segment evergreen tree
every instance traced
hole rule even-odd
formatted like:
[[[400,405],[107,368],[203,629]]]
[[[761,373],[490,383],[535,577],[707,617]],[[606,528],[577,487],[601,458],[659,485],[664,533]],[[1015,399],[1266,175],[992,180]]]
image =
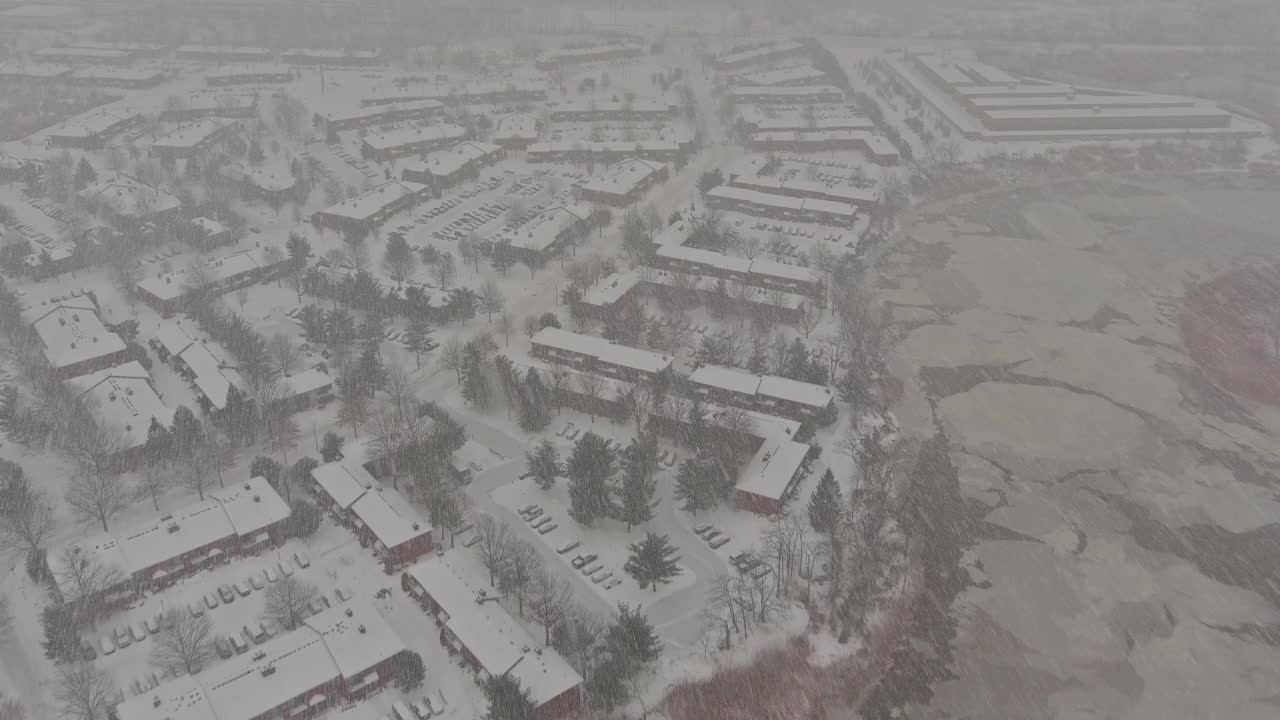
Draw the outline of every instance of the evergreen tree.
[[[649,584],[655,592],[659,583],[666,584],[674,577],[683,573],[678,563],[678,548],[671,544],[667,535],[659,535],[649,531],[643,540],[628,547],[630,554],[623,569],[637,581],[642,590]]]
[[[282,495],[280,484],[283,480],[283,469],[279,462],[269,457],[259,455],[255,457],[251,463],[249,470],[250,477],[263,477],[275,489]]]
[[[47,658],[61,663],[75,660],[79,654],[80,632],[79,624],[76,618],[76,605],[71,603],[55,604],[46,605],[41,614],[41,621],[44,634],[42,645]]]
[[[337,461],[342,455],[342,448],[343,442],[342,437],[332,432],[328,432],[323,436],[320,452],[322,461],[326,463]]]
[[[470,341],[463,347],[462,378],[461,395],[476,408],[482,410],[488,408],[491,400],[491,391],[488,378],[484,371],[484,353],[478,342]]]
[[[676,499],[682,502],[681,509],[696,516],[697,512],[713,507],[717,501],[717,494],[712,475],[699,459],[688,459],[683,461],[677,474],[674,495]]]
[[[425,669],[423,661],[419,653],[409,650],[405,650],[396,656],[392,663],[392,674],[395,678],[397,684],[402,691],[411,691],[421,686],[425,678]]]
[[[293,537],[305,538],[311,536],[320,526],[322,519],[322,512],[314,503],[299,499],[290,503],[290,514],[285,523],[286,532]]]
[[[358,383],[371,397],[386,384],[386,369],[376,347],[370,346],[365,348],[360,357],[355,375],[358,379]]]
[[[286,243],[286,249],[291,265],[296,269],[302,268],[305,264],[312,251],[310,244],[303,235],[296,233],[290,233]]]
[[[629,446],[624,450],[622,459],[623,475],[619,509],[619,519],[627,523],[628,533],[633,525],[642,524],[652,519],[656,486],[653,476],[657,472],[658,460],[656,439],[651,435],[643,435],[639,438],[634,438]]]
[[[179,457],[186,457],[192,452],[203,436],[203,430],[200,422],[191,410],[185,406],[179,405],[174,412],[171,432],[174,454]]]
[[[615,472],[615,460],[613,451],[608,447],[604,439],[589,431],[579,439],[566,465],[571,502],[570,515],[581,524],[590,525],[597,517],[610,517],[613,513],[609,484]]]
[[[403,233],[393,232],[388,234],[384,255],[384,263],[391,276],[398,282],[404,282],[413,272],[416,263],[416,259]]]
[[[546,428],[550,421],[550,402],[548,393],[540,378],[536,368],[530,368],[525,375],[524,384],[519,393],[520,403],[520,415],[519,419],[522,429],[532,432],[538,432]]]
[[[657,659],[661,653],[661,646],[655,631],[639,607],[633,611],[626,603],[620,603],[618,615],[613,625],[608,628],[605,640],[612,657],[625,663],[624,667],[634,668]]]
[[[552,488],[557,478],[563,471],[556,446],[549,439],[545,439],[526,455],[528,471],[532,474],[535,481],[544,491]]]
[[[515,254],[509,240],[493,244],[491,260],[491,266],[501,274],[505,275],[511,266],[515,264]]]
[[[153,416],[149,427],[147,438],[144,448],[144,454],[149,462],[159,462],[172,457],[173,445],[173,434],[170,428],[163,425]]]
[[[627,698],[627,691],[624,681],[627,674],[622,662],[613,658],[604,658],[595,668],[588,679],[585,685],[594,708],[602,708],[607,712],[611,712],[618,706],[625,702]]]
[[[842,505],[842,494],[833,472],[829,467],[823,475],[817,487],[810,497],[808,508],[809,519],[813,528],[820,533],[830,534],[835,528]]]
[[[83,156],[82,156],[77,166],[73,181],[77,191],[82,190],[97,179],[96,172]]]
[[[522,687],[518,679],[508,674],[491,675],[484,683],[482,688],[488,702],[487,720],[536,720],[536,708],[528,690]]]

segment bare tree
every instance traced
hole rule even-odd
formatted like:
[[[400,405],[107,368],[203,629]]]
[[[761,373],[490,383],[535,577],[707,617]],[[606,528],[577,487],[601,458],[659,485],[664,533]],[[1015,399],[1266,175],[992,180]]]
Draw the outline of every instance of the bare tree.
[[[606,624],[600,617],[576,604],[567,607],[561,625],[561,631],[556,634],[557,650],[574,663],[578,671],[585,676],[590,676],[593,660],[597,657],[596,648],[606,629]]]
[[[347,388],[341,395],[340,404],[337,415],[337,419],[341,425],[349,426],[357,439],[359,426],[363,424],[368,420],[369,412],[369,403],[368,398],[363,391],[357,388]]]
[[[549,373],[550,381],[550,386],[553,392],[553,401],[557,408],[557,415],[565,400],[565,395],[570,389],[570,385],[572,380],[572,376],[567,368],[558,365],[551,368]]]
[[[563,621],[573,598],[573,592],[568,582],[544,570],[535,574],[529,588],[531,613],[535,619],[544,626],[544,645],[549,645],[551,641],[551,630]]]
[[[578,375],[578,381],[579,387],[582,392],[587,398],[589,414],[593,423],[595,415],[603,389],[603,380],[598,376],[593,373],[585,372]]]
[[[370,431],[370,448],[374,458],[382,462],[388,470],[393,483],[393,488],[398,489],[398,473],[397,458],[398,452],[402,446],[403,424],[398,416],[391,409],[385,408],[380,412],[374,415]]]
[[[454,371],[459,385],[461,384],[461,370],[463,362],[463,346],[456,336],[451,336],[441,347],[440,363],[443,368]]]
[[[802,305],[799,313],[797,317],[797,324],[801,329],[806,340],[808,339],[811,333],[819,324],[822,317],[821,310],[812,302],[805,301]]]
[[[4,698],[0,695],[0,720],[25,720],[28,718],[25,708],[22,704],[15,700]]]
[[[318,588],[314,585],[300,580],[295,576],[280,578],[282,579],[266,588],[263,617],[276,621],[289,630],[293,630],[302,619],[304,613],[310,604],[318,595]]]
[[[492,587],[495,583],[496,577],[504,571],[507,562],[509,550],[513,539],[506,525],[497,521],[491,515],[480,515],[475,522],[477,536],[481,539],[477,547],[482,565],[489,573],[489,582]]]
[[[148,498],[152,501],[155,510],[159,512],[158,498],[166,493],[170,487],[172,469],[168,463],[160,460],[150,458],[143,461],[139,475],[139,480],[136,486],[136,495],[137,499]]]
[[[179,669],[190,675],[197,672],[214,657],[214,625],[207,615],[194,616],[187,612],[175,608],[167,611],[164,616],[165,632],[158,634],[152,644],[151,663],[174,672]]]
[[[85,662],[62,665],[58,667],[54,693],[61,716],[70,720],[98,720],[105,716],[107,705],[115,691],[110,676],[99,666]]]
[[[189,489],[197,492],[200,499],[204,500],[204,491],[211,484],[215,469],[211,460],[211,453],[205,443],[199,443],[191,448],[191,451],[182,456],[179,460],[182,466],[182,482]]]
[[[0,508],[0,550],[11,553],[18,552],[29,554],[36,552],[43,548],[56,525],[52,504],[43,491],[29,489],[22,498],[16,500],[13,507]]]
[[[66,496],[66,500],[79,520],[86,523],[93,522],[101,523],[104,532],[109,531],[108,522],[130,504],[129,493],[118,474],[111,472],[78,472],[71,480]]]
[[[287,378],[297,364],[299,359],[297,350],[288,336],[282,333],[272,336],[268,344],[268,350],[272,357],[278,373]]]
[[[499,331],[503,333],[505,346],[509,349],[509,339],[511,331],[515,328],[515,320],[513,314],[508,310],[504,309],[499,316]]]
[[[101,593],[121,583],[126,577],[118,567],[105,565],[95,558],[87,557],[79,547],[72,545],[59,550],[54,563],[54,579],[64,602],[71,603],[90,604]]]
[[[492,323],[492,315],[496,312],[501,312],[505,306],[505,297],[498,283],[491,278],[486,280],[481,289],[480,296],[481,305],[488,315],[488,321]]]
[[[542,570],[540,557],[531,545],[517,538],[513,538],[506,554],[506,559],[500,579],[500,585],[504,592],[514,591],[517,597],[519,614],[523,617],[524,595],[526,590],[535,577]]]

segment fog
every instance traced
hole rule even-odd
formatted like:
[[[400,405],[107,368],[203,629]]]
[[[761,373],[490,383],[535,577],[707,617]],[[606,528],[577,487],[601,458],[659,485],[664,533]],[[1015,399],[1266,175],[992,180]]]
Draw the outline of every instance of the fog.
[[[0,0],[0,720],[525,719],[761,720],[1274,718],[1280,701],[1280,212],[1280,5],[1255,0],[771,2],[541,2]]]

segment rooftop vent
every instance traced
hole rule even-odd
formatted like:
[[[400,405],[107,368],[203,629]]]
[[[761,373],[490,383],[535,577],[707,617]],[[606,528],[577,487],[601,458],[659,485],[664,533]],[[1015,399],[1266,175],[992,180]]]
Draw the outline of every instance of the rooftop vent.
[[[362,625],[359,625],[357,629],[360,634],[366,634],[367,630],[365,625],[361,624]]]
[[[163,703],[158,695],[153,698],[153,707],[158,708]]]
[[[266,651],[260,650],[253,655],[252,658],[255,661],[259,661],[266,658]]]
[[[61,326],[65,326],[67,324],[65,318],[59,318],[59,323]]]
[[[261,673],[262,677],[268,677],[276,672],[276,668],[273,666],[267,666],[262,669]]]
[[[173,515],[165,513],[167,514],[165,514],[161,515],[160,519],[162,522],[165,521],[169,521],[173,519]]]
[[[254,495],[252,499],[253,499],[253,502],[257,503],[261,502],[261,498],[260,495]]]
[[[412,528],[415,532],[416,531],[420,530],[420,526],[419,523],[415,522],[413,523],[412,524]]]
[[[244,489],[247,491],[251,489],[251,487],[250,483],[246,482],[244,485]]]
[[[173,522],[167,526],[167,532],[171,534],[178,532],[180,528],[180,524]]]
[[[345,611],[345,615],[348,617],[353,617],[354,613],[353,613],[352,609],[348,608]]]

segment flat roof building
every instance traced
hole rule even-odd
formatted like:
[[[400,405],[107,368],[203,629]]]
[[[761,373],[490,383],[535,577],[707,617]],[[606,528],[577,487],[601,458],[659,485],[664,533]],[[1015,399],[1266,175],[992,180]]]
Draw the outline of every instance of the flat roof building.
[[[101,66],[77,68],[64,79],[71,84],[89,87],[122,88],[137,89],[157,86],[169,78],[164,72],[156,69]]]
[[[117,428],[121,439],[120,453],[127,455],[139,450],[145,445],[152,418],[166,426],[172,423],[173,411],[166,406],[154,389],[149,374],[136,360],[123,364],[65,380],[64,385],[95,419],[101,428]]]
[[[805,52],[806,48],[802,43],[793,41],[786,41],[734,51],[715,57],[712,63],[720,70],[731,70],[757,63],[775,60]]]
[[[422,127],[396,129],[381,133],[371,133],[363,138],[361,150],[364,157],[384,161],[437,149],[461,141],[467,137],[467,130],[459,125],[451,124],[441,124]]]
[[[586,102],[562,102],[552,107],[549,112],[551,121],[556,122],[639,121],[667,119],[675,115],[675,109],[665,102],[649,100],[619,101],[607,100]]]
[[[294,78],[293,71],[290,67],[281,64],[261,63],[215,69],[205,74],[206,84],[213,86],[223,86],[239,84],[275,84],[291,82]]]
[[[257,96],[251,93],[224,93],[202,92],[191,94],[172,107],[168,107],[159,113],[159,119],[168,122],[191,121],[206,117],[248,119],[257,116]]]
[[[827,85],[807,85],[805,86],[738,86],[730,89],[729,97],[736,103],[844,103],[844,94],[838,87]]]
[[[635,203],[652,187],[666,180],[669,175],[668,166],[663,163],[636,158],[629,158],[611,166],[600,176],[592,177],[581,186],[580,193],[583,200],[617,206],[625,206]]]
[[[371,545],[388,569],[401,567],[430,552],[433,546],[432,526],[394,489],[384,487],[361,465],[349,460],[323,464],[312,471],[310,488],[325,500],[327,507],[357,534],[363,544]]]
[[[750,86],[770,86],[811,85],[820,84],[827,79],[826,73],[808,64],[779,69],[763,71],[746,75],[742,78],[744,84]]]
[[[487,246],[508,245],[510,250],[520,256],[531,259],[538,257],[545,258],[560,248],[575,235],[587,231],[591,210],[589,203],[566,201],[543,208],[527,220],[515,227],[507,226],[486,240]]]
[[[428,185],[400,180],[389,180],[361,194],[315,213],[312,217],[313,225],[334,227],[341,230],[372,231],[392,215],[415,205],[427,197],[430,192]]]
[[[527,146],[527,161],[532,162],[554,162],[559,161],[582,162],[614,162],[630,157],[665,162],[680,161],[692,148],[675,141],[661,140],[629,141],[563,141],[532,143]]]
[[[363,66],[375,65],[382,62],[381,53],[375,50],[355,50],[304,48],[288,49],[282,54],[281,58],[284,63],[295,65]]]
[[[49,145],[61,147],[72,147],[91,150],[102,148],[108,140],[141,122],[142,116],[137,113],[98,110],[67,121],[49,135]]]
[[[218,46],[195,44],[186,44],[178,47],[175,51],[175,55],[178,59],[223,62],[263,62],[271,60],[274,54],[270,49],[258,47],[234,46]]]
[[[410,594],[418,600],[423,610],[436,618],[442,642],[461,653],[466,664],[480,680],[505,675],[516,679],[534,703],[536,720],[555,720],[577,712],[581,709],[583,679],[553,647],[543,647],[497,603],[497,596],[470,582],[444,557],[435,557],[414,565],[408,571]]]
[[[218,118],[207,117],[179,127],[159,138],[151,146],[149,151],[162,158],[189,158],[199,156],[222,141],[233,131],[235,124],[231,121]]]
[[[423,160],[406,162],[402,167],[402,179],[429,185],[437,189],[451,187],[468,178],[474,177],[479,169],[493,164],[505,158],[506,152],[502,146],[490,143],[465,141],[447,149],[429,152]]]
[[[756,375],[734,368],[703,364],[688,377],[700,395],[716,402],[733,405],[761,412],[781,414],[802,421],[815,420],[834,411],[834,396],[829,387],[795,380],[775,375]]]
[[[290,259],[283,253],[270,254],[265,247],[233,252],[224,256],[207,260],[198,260],[190,266],[144,278],[137,283],[136,288],[143,300],[161,312],[172,312],[180,309],[187,296],[194,291],[217,294],[224,293],[236,287],[263,281],[274,276]],[[199,269],[192,271],[193,266]]]
[[[765,192],[729,185],[720,185],[706,193],[707,202],[712,207],[775,218],[845,227],[851,226],[857,213],[857,207],[851,203],[813,198],[804,198]]]
[[[67,65],[44,63],[26,63],[9,62],[0,64],[0,82],[27,83],[48,83],[60,81],[69,76],[72,71],[71,67]]]
[[[518,112],[505,115],[498,119],[493,138],[494,142],[505,147],[522,148],[537,141],[539,136],[539,126],[537,117],[530,113]]]
[[[149,186],[124,175],[105,179],[100,179],[77,193],[77,202],[116,224],[131,226],[146,222],[161,221],[175,217],[181,208],[181,203],[177,197],[160,188]]]
[[[297,629],[284,633],[254,648],[254,652],[234,656],[196,675],[172,679],[156,689],[125,701],[115,709],[118,720],[263,720],[267,718],[310,717],[334,707],[358,700],[387,684],[394,675],[394,667],[408,649],[375,606],[355,599],[336,605],[304,620]]]
[[[425,121],[443,114],[444,106],[439,100],[428,99],[375,105],[325,113],[317,116],[325,136],[332,137],[336,132],[387,123],[411,121]]]
[[[646,52],[643,45],[632,43],[612,43],[599,45],[580,47],[568,47],[540,52],[536,59],[536,64],[539,69],[549,70],[566,65],[632,58],[645,56]]]
[[[605,339],[547,326],[532,337],[533,348],[531,355],[555,363],[564,364],[585,372],[592,372],[633,382],[655,379],[671,367],[674,358],[663,354],[615,344]]]
[[[96,304],[86,296],[53,304],[42,305],[24,312],[24,318],[40,339],[46,360],[57,376],[65,378],[111,367],[124,359],[125,343],[119,336],[105,327],[98,314]]]
[[[48,47],[36,50],[30,53],[31,57],[42,62],[73,64],[106,65],[126,65],[132,63],[136,58],[134,53],[126,50],[116,49],[73,47]]]

